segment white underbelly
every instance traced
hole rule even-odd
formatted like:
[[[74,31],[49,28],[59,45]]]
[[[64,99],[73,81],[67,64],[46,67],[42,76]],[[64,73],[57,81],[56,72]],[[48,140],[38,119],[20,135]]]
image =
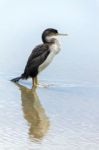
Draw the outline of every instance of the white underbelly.
[[[47,58],[39,67],[38,71],[40,72],[46,68],[52,61],[54,57],[56,54],[53,52],[51,52]]]

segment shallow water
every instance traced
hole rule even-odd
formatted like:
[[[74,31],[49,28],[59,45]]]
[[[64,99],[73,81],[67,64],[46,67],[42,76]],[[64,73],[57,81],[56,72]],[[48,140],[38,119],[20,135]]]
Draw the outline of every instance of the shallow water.
[[[40,88],[35,92],[30,90],[31,85],[31,81],[22,81],[21,84],[14,84],[9,81],[4,79],[0,79],[0,138],[0,149],[5,150],[22,150],[20,149],[29,150],[34,150],[38,149],[47,150],[53,149],[63,150],[68,149],[73,150],[82,149],[90,150],[90,149],[94,150],[98,150],[99,148],[99,100],[98,102],[99,96],[99,87],[73,85],[57,86],[54,82],[55,87],[51,86],[48,88]]]
[[[41,1],[35,0],[37,1],[14,1],[10,0],[8,2],[4,1],[0,1],[0,150],[99,150],[99,40],[99,23],[98,18],[99,8],[99,2],[97,1],[97,7],[94,0],[90,1],[83,0],[82,2],[77,0],[57,1]],[[43,30],[49,27],[53,27],[59,29],[60,32],[69,33],[69,36],[65,38],[60,38],[61,48],[61,52],[56,57],[51,65],[45,71],[40,74],[39,79],[42,82],[49,84],[49,88],[38,88],[36,92],[31,91],[31,80],[23,81],[18,84],[15,84],[9,81],[14,77],[16,77],[22,73],[28,57],[35,45],[41,42],[40,35]],[[43,11],[42,8],[46,8]]]

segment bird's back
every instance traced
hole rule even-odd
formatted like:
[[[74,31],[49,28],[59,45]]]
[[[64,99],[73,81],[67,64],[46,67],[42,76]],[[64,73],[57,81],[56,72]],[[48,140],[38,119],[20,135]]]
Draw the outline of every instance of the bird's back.
[[[38,74],[38,67],[45,61],[49,54],[50,53],[49,46],[48,44],[41,44],[37,46],[33,49],[33,50],[31,54],[28,59],[26,66],[24,70],[24,73],[22,75],[23,78],[34,77]]]

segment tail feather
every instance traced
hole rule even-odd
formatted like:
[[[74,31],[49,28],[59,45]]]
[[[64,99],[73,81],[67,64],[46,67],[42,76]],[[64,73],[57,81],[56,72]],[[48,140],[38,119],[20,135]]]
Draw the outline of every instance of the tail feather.
[[[20,77],[18,77],[10,80],[13,82],[17,82],[21,79],[22,79],[21,75]]]

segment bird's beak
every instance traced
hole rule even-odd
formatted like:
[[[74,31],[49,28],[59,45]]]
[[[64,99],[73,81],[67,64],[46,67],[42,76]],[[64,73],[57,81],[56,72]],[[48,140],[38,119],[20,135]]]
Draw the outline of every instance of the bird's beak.
[[[68,34],[64,34],[58,33],[59,36],[68,36]]]

